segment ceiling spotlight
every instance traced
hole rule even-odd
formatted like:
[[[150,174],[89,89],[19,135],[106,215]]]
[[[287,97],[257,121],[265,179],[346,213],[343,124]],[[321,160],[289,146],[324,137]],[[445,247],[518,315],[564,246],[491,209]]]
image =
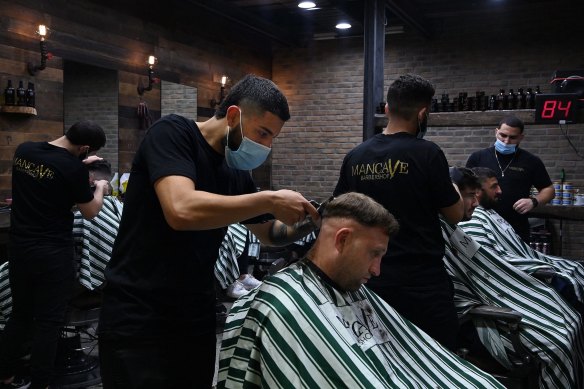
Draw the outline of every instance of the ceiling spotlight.
[[[338,23],[336,26],[337,29],[347,29],[351,28],[351,24],[350,24],[346,22],[340,22],[342,23]]]
[[[316,6],[315,2],[311,1],[300,1],[298,5],[298,7],[304,9],[308,9],[315,8]]]

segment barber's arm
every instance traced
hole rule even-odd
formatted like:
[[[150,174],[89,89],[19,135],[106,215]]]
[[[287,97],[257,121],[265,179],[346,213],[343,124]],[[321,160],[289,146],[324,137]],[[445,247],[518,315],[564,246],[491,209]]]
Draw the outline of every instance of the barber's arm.
[[[317,224],[313,221],[311,217],[307,217],[306,219],[291,226],[285,224],[278,220],[274,220],[260,224],[247,224],[246,226],[252,233],[258,237],[262,244],[269,246],[284,246],[299,240],[312,232],[317,228]]]
[[[453,183],[453,185],[459,197],[456,203],[450,206],[446,207],[440,209],[440,212],[447,222],[451,224],[456,224],[460,222],[463,218],[464,214],[464,207],[461,195],[459,189],[457,185]]]
[[[524,214],[530,211],[536,207],[540,205],[546,204],[550,201],[555,197],[555,190],[552,184],[549,186],[541,189],[537,195],[533,197],[520,199],[513,205],[513,209],[520,214]]]
[[[195,189],[195,184],[190,178],[182,176],[166,176],[159,179],[153,184],[167,222],[174,230],[203,230],[219,228],[264,214],[272,214],[277,219],[288,225],[292,225],[305,219],[307,215],[318,219],[318,211],[300,193],[289,190],[264,191],[234,196],[225,196]]]
[[[78,203],[77,207],[85,219],[91,219],[95,217],[100,211],[103,205],[103,197],[108,194],[109,188],[109,184],[107,180],[94,180],[95,188],[93,199],[89,202],[85,203]]]

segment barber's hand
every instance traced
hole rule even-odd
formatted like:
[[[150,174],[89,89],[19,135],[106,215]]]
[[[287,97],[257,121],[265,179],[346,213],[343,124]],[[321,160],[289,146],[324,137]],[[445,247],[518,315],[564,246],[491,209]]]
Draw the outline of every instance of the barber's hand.
[[[94,184],[96,188],[96,191],[101,191],[104,197],[105,196],[109,195],[111,191],[111,188],[108,181],[106,180],[96,180],[95,179]]]
[[[279,190],[272,193],[272,213],[274,217],[287,225],[291,225],[304,220],[307,216],[311,217],[313,221],[318,221],[320,217],[315,207],[299,193],[291,190]]]
[[[81,161],[85,164],[90,164],[96,161],[100,161],[104,159],[96,155],[92,155],[90,156],[89,156],[85,159]]]
[[[516,212],[520,214],[524,214],[532,210],[534,207],[533,201],[529,198],[522,198],[517,201],[513,206],[513,208]]]

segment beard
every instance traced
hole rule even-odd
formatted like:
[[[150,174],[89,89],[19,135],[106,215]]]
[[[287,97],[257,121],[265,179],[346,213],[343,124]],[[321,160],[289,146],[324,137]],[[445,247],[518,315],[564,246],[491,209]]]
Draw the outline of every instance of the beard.
[[[499,198],[498,197],[492,198],[488,197],[486,194],[482,194],[479,201],[480,205],[485,209],[490,210],[488,209],[493,209],[498,203],[499,202]]]

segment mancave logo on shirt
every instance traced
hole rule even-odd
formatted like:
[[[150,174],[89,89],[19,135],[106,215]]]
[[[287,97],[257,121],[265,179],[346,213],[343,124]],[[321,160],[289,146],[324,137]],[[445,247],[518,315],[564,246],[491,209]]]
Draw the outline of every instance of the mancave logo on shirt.
[[[385,162],[379,162],[354,165],[351,170],[353,177],[358,176],[361,181],[370,180],[383,180],[392,179],[397,174],[409,174],[409,165],[407,162],[403,162],[399,160],[393,161],[390,159]]]
[[[15,158],[13,168],[15,170],[31,176],[36,179],[53,179],[55,175],[54,171],[49,168],[41,164],[39,165],[21,158]]]

